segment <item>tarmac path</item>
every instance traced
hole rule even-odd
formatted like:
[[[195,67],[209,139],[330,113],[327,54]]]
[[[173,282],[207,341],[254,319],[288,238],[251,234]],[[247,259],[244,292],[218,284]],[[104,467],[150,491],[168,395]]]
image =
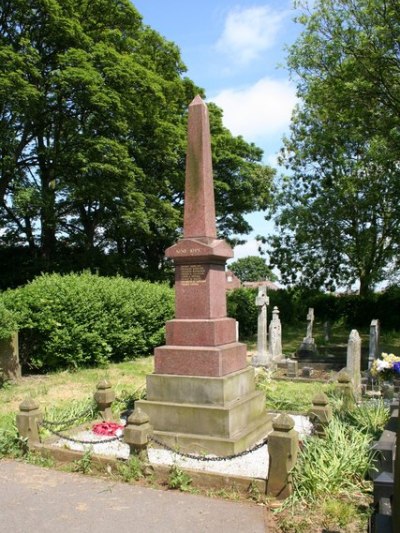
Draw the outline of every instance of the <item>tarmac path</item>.
[[[0,507],[1,531],[9,533],[107,533],[266,533],[266,514],[265,507],[245,502],[233,502],[173,491],[165,491],[106,480],[74,473],[67,473],[10,460],[0,460]]]

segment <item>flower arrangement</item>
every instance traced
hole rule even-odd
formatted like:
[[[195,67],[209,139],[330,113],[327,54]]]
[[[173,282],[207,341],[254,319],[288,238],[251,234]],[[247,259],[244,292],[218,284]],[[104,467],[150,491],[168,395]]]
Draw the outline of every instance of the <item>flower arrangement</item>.
[[[396,376],[400,377],[400,357],[382,352],[381,359],[375,359],[371,367],[370,374],[371,372],[372,377],[384,380],[389,380]]]

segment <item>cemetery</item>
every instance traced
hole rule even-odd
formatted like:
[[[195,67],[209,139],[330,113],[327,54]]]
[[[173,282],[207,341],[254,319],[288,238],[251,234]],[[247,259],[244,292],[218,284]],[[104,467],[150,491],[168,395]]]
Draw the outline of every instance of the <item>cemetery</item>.
[[[141,328],[136,340],[153,335],[154,357],[139,360],[140,372],[136,363],[115,363],[112,368],[99,351],[90,364],[98,367],[88,396],[88,383],[75,387],[67,403],[52,394],[53,385],[46,385],[47,375],[38,376],[42,393],[30,385],[25,398],[12,399],[14,390],[31,379],[21,375],[20,350],[17,330],[1,341],[2,405],[14,407],[0,411],[5,422],[15,419],[17,434],[9,427],[2,430],[0,449],[2,456],[25,456],[38,464],[66,464],[86,474],[95,470],[118,476],[127,481],[156,482],[161,486],[188,491],[203,490],[210,494],[234,494],[253,499],[279,511],[281,531],[296,531],[301,524],[288,525],[290,506],[311,506],[326,492],[324,520],[341,520],[379,532],[388,531],[396,519],[396,472],[395,468],[398,410],[398,357],[381,353],[383,337],[378,319],[372,319],[366,346],[362,354],[362,338],[355,328],[334,347],[332,328],[319,320],[311,306],[303,318],[303,335],[299,329],[294,343],[287,345],[279,307],[271,304],[266,285],[252,292],[256,314],[256,342],[247,346],[239,340],[241,323],[226,314],[225,263],[233,254],[228,244],[216,235],[209,129],[207,108],[199,96],[189,106],[188,145],[183,238],[165,251],[175,264],[175,289],[164,288],[163,303],[152,315],[152,331]],[[37,280],[45,285],[47,295],[39,312],[47,314],[52,324],[40,334],[44,337],[63,323],[45,310],[51,282],[58,292],[63,283],[62,276]],[[63,346],[64,328],[54,343],[67,369],[61,375],[67,385],[72,363]],[[12,309],[12,294],[4,302],[9,329],[18,312]],[[336,457],[336,471],[317,457],[321,450]],[[129,287],[119,280],[121,292],[133,290],[139,300],[146,287]],[[95,294],[100,278],[86,274],[86,282]],[[141,305],[149,307],[162,294],[149,292]],[[336,510],[331,509],[335,490],[340,500],[348,494]],[[165,345],[156,342],[163,339],[163,322],[166,326]],[[21,351],[32,349],[25,339]],[[49,361],[38,359],[39,364],[49,365]],[[113,371],[118,387],[113,389]],[[117,310],[109,308],[117,321]],[[311,512],[305,520],[316,520]],[[320,468],[317,478],[311,471]]]
[[[52,526],[53,503],[20,466],[70,477],[77,514],[77,531],[84,531],[85,495],[75,489],[94,479],[97,508],[116,517],[132,513],[119,531],[139,530],[131,501],[121,506],[116,493],[150,494],[140,527],[145,531],[154,511],[156,531],[176,531],[165,519],[160,495],[167,495],[169,514],[188,532],[188,499],[199,497],[194,532],[207,531],[209,502],[231,505],[257,515],[258,530],[273,533],[400,533],[400,298],[399,255],[400,12],[395,0],[322,0],[229,6],[221,2],[169,9],[164,21],[199,41],[184,51],[206,68],[207,91],[188,77],[179,46],[153,29],[131,0],[20,2],[3,1],[0,19],[0,464],[2,495],[19,479],[6,510],[21,519],[41,506],[24,504],[22,485],[44,504],[44,530],[66,532],[71,507],[58,506],[64,523]],[[271,74],[273,49],[285,49],[286,79]],[[229,531],[253,532],[251,519],[241,517]],[[213,506],[220,523],[230,513]],[[181,24],[185,9],[190,9],[190,23]],[[262,138],[272,145],[261,148],[253,142]],[[241,258],[240,247],[258,252]],[[262,215],[259,234],[252,216]],[[45,483],[55,491],[64,481]],[[280,41],[286,31],[293,43]],[[281,133],[279,150],[272,144]]]

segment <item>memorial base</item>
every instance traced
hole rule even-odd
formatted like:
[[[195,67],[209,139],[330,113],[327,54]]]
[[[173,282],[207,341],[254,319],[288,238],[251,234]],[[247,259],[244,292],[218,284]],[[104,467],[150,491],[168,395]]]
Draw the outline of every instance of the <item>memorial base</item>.
[[[318,355],[318,351],[317,347],[313,338],[305,338],[302,343],[299,349],[297,350],[296,355],[299,357],[311,357],[316,356]]]
[[[154,437],[164,443],[181,451],[202,454],[230,455],[244,451],[267,436],[272,430],[272,419],[266,412],[264,394],[255,390],[254,369],[250,367],[223,377],[209,377],[154,374],[147,376],[147,399],[136,402],[148,415],[154,430]]]

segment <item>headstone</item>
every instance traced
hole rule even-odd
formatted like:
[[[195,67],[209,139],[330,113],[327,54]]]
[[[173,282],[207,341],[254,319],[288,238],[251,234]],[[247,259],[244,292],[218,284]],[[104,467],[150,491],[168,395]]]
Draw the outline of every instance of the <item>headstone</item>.
[[[15,333],[13,336],[7,339],[0,339],[0,381],[8,381],[6,380],[16,381],[21,378],[21,367],[19,361],[19,352],[18,333]]]
[[[258,312],[257,337],[257,353],[252,358],[252,366],[267,366],[270,362],[268,350],[267,331],[267,307],[269,303],[269,299],[267,295],[267,291],[265,286],[263,286],[258,288],[258,293],[255,302]]]
[[[347,348],[347,358],[346,367],[353,383],[355,397],[358,398],[361,396],[361,339],[358,331],[354,329],[350,332]]]
[[[323,326],[324,328],[324,339],[326,343],[330,342],[331,334],[331,324],[329,321],[325,321]]]
[[[282,333],[281,322],[279,316],[279,309],[275,306],[272,313],[272,319],[270,323],[269,330],[269,352],[273,362],[278,362],[283,359],[282,348]]]
[[[309,307],[307,317],[308,322],[307,327],[306,337],[304,337],[300,347],[297,351],[297,355],[301,357],[308,357],[312,356],[317,355],[318,351],[313,337],[314,310],[314,309]]]
[[[232,248],[223,240],[217,239],[215,214],[210,135],[207,106],[198,95],[189,106],[183,238],[166,250],[166,256],[172,259],[175,265],[175,318],[166,323],[166,344],[155,349],[155,372],[147,377],[147,398],[136,403],[149,417],[156,438],[166,444],[187,452],[208,453],[227,455],[243,451],[268,434],[272,427],[272,418],[266,413],[264,393],[255,391],[254,368],[247,366],[247,346],[236,340],[236,321],[226,316],[225,266],[227,259],[233,257]]]
[[[372,319],[370,326],[369,345],[369,349],[368,368],[371,368],[372,364],[375,359],[379,357],[380,353],[379,343],[380,331],[380,324],[378,319]]]
[[[294,378],[298,376],[298,361],[289,359],[287,361],[287,377],[289,377]]]

